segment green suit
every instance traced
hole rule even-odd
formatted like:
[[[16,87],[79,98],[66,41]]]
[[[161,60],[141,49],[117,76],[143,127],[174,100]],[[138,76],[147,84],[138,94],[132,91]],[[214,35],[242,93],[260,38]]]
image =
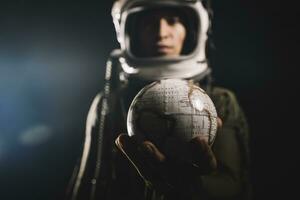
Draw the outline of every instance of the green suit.
[[[233,199],[251,199],[251,188],[249,172],[249,148],[248,144],[249,138],[248,128],[246,120],[242,110],[233,92],[227,89],[216,87],[204,87],[215,104],[218,115],[223,120],[223,126],[218,130],[216,138],[212,148],[218,163],[218,167],[216,171],[210,174],[184,178],[184,172],[182,172],[180,177],[182,184],[170,191],[160,191],[156,190],[155,185],[145,184],[132,165],[117,149],[114,144],[115,138],[121,133],[126,133],[126,116],[129,105],[136,93],[143,85],[134,84],[115,91],[108,97],[108,114],[106,114],[104,132],[107,137],[102,142],[104,149],[102,153],[102,170],[99,174],[97,182],[93,182],[95,168],[97,146],[99,126],[99,116],[101,112],[99,105],[103,99],[103,95],[98,95],[95,99],[89,112],[87,123],[87,133],[91,138],[91,146],[80,186],[78,190],[78,199],[90,199],[91,189],[92,185],[96,185],[94,195],[94,199],[100,199],[115,200],[120,199],[127,200],[155,200],[182,199],[186,200],[191,199],[218,199],[222,200]]]

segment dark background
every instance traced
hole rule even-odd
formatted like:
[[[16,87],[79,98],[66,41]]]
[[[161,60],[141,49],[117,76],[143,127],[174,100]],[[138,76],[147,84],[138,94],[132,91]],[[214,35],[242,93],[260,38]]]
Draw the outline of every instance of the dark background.
[[[86,114],[94,95],[102,88],[105,62],[111,50],[118,47],[110,14],[112,1],[89,1],[12,0],[0,2],[0,200],[25,199],[35,200],[40,199],[47,200],[62,199],[68,181],[80,152],[83,138]],[[251,128],[252,174],[255,199],[268,199],[275,198],[288,199],[297,194],[299,175],[298,152],[297,101],[298,74],[296,73],[299,36],[296,34],[297,16],[296,7],[286,1],[274,1],[270,2],[255,0],[228,0],[212,2],[215,13],[213,24],[213,36],[216,49],[212,55],[213,70],[216,84],[229,88],[235,92],[246,113]]]

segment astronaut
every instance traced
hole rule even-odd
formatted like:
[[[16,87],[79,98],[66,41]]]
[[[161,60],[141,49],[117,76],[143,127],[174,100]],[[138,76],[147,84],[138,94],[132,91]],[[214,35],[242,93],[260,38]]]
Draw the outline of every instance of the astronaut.
[[[95,97],[91,106],[87,117],[85,139],[82,153],[69,186],[70,199],[104,199],[111,200],[122,199],[188,199],[251,199],[251,187],[249,173],[249,163],[248,128],[246,119],[233,92],[227,89],[212,85],[211,70],[206,57],[208,33],[211,27],[209,1],[191,0],[118,0],[113,4],[112,15],[120,48],[113,51],[107,62],[104,90]],[[190,141],[191,153],[195,159],[193,163],[177,160],[164,155],[150,140],[140,143],[126,135],[126,118],[129,105],[139,90],[152,81],[159,80],[167,78],[177,78],[189,80],[203,88],[212,99],[218,112],[219,119],[217,136],[213,146],[209,146],[200,136]]]

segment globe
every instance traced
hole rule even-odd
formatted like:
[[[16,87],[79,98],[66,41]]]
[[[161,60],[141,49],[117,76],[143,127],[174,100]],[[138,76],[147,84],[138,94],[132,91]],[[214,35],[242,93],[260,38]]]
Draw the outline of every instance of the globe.
[[[168,155],[177,156],[184,158],[188,155],[188,150],[187,145],[189,141],[195,137],[200,136],[206,139],[209,145],[212,145],[215,139],[217,130],[217,113],[213,102],[204,90],[190,81],[177,79],[166,79],[151,83],[140,90],[133,100],[129,108],[127,119],[127,130],[130,137],[134,135],[141,140],[149,140],[155,144],[162,152]]]

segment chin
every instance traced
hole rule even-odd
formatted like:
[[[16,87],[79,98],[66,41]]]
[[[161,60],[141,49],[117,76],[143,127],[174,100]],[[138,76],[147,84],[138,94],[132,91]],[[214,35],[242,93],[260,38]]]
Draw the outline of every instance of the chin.
[[[158,56],[167,57],[174,57],[178,55],[180,54],[177,54],[173,53],[175,52],[165,51],[159,51],[155,54]]]

